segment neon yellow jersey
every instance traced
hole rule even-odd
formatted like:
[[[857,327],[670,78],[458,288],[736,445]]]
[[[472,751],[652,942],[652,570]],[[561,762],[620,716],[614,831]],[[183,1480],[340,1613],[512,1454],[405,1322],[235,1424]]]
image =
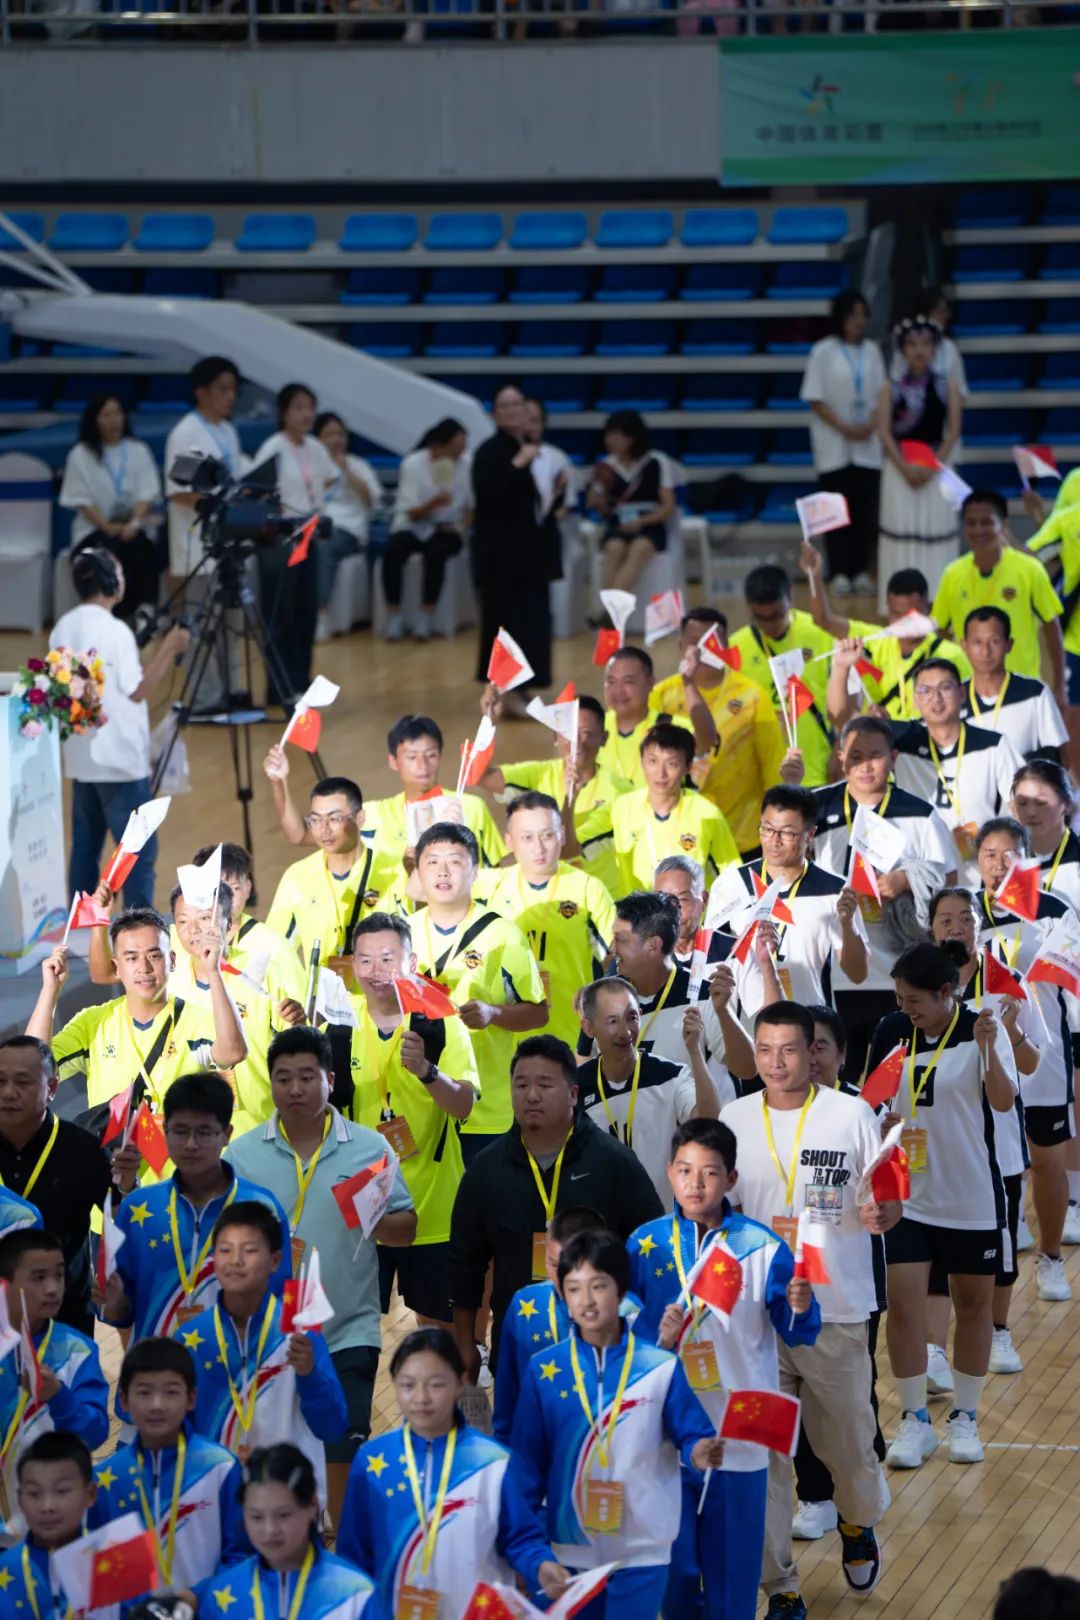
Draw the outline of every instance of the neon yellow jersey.
[[[827,659],[816,660],[820,654],[830,653],[835,645],[835,637],[815,624],[808,612],[793,608],[787,633],[778,640],[767,638],[753,625],[744,626],[730,637],[730,645],[740,650],[743,676],[760,687],[772,700],[786,749],[786,735],[780,715],[780,702],[769,666],[769,658],[800,648],[808,655],[802,677],[814,695],[815,705],[800,717],[797,726],[797,741],[806,766],[804,786],[823,786],[828,778],[828,765],[832,747],[832,735],[827,716],[826,690],[830,665]]]
[[[698,687],[716,726],[719,745],[700,791],[722,811],[740,853],[757,849],[761,800],[765,790],[779,781],[779,767],[787,746],[778,717],[767,692],[739,672],[728,669],[715,687]],[[659,683],[652,693],[672,715],[687,713],[683,678],[676,674]]]
[[[606,741],[599,750],[597,761],[599,766],[637,787],[644,785],[640,754],[641,746],[647,733],[658,723],[667,721],[693,730],[692,724],[686,717],[667,713],[652,703],[647,714],[628,734],[620,733],[615,715],[609,710],[605,716]]]
[[[884,707],[892,718],[900,720],[917,720],[922,719],[914,704],[912,674],[922,661],[930,657],[941,657],[956,665],[963,682],[969,680],[972,673],[970,663],[960,646],[937,631],[923,638],[910,654],[904,655],[897,637],[874,639],[866,649],[866,658],[882,672],[882,678],[864,677],[863,683],[871,703]],[[868,621],[849,620],[849,634],[853,637],[880,637],[882,626]]]
[[[408,845],[408,834],[405,796],[403,792],[393,797],[371,801],[365,805],[365,832],[373,835],[377,846],[379,862],[401,868],[402,857]],[[483,865],[497,866],[506,856],[505,843],[485,801],[475,793],[465,792],[460,795],[465,823],[476,836]]]
[[[352,866],[342,878],[331,873],[321,849],[288,866],[280,881],[266,920],[266,926],[290,942],[307,964],[315,941],[320,941],[322,962],[326,963],[330,957],[348,953],[354,926],[371,911],[394,908],[395,898],[389,866],[380,860],[378,848],[362,837]]]
[[[359,1025],[352,1032],[350,1065],[355,1094],[347,1114],[357,1123],[376,1129],[385,1117],[403,1117],[407,1122],[417,1149],[409,1158],[402,1157],[400,1167],[417,1212],[416,1245],[449,1241],[451,1212],[464,1168],[456,1122],[436,1102],[427,1086],[402,1065],[400,1058],[401,1026],[384,1039],[368,1011],[364,997],[351,997]],[[432,1030],[444,1032],[442,1049],[434,1059],[446,1077],[481,1090],[469,1033],[458,1017],[430,1025]]]
[[[631,790],[633,783],[598,764],[592,779],[579,788],[574,801],[574,827],[583,854],[571,858],[569,863],[596,879],[611,892],[618,882],[618,866],[615,858],[611,822],[612,805],[620,793]],[[501,767],[507,790],[507,802],[521,792],[536,791],[547,793],[562,807],[565,799],[565,785],[562,761],[557,759],[539,761],[515,762]]]
[[[1080,655],[1080,614],[1076,610],[1076,594],[1080,586],[1080,505],[1063,505],[1059,501],[1043,525],[1027,542],[1027,550],[1056,578],[1060,595],[1074,605],[1064,626],[1064,645],[1068,652]],[[1076,499],[1080,499],[1080,481],[1074,486]]]
[[[498,1006],[527,1002],[540,1003],[546,998],[538,966],[519,927],[493,909],[476,902],[455,929],[445,933],[435,926],[426,908],[419,909],[409,921],[419,972],[443,985],[458,1006],[474,999]],[[462,1129],[462,1134],[497,1134],[509,1129],[513,1119],[509,1087],[510,1067],[520,1034],[492,1023],[482,1030],[468,1030],[482,1091]]]
[[[61,1082],[78,1072],[86,1073],[88,1106],[98,1106],[124,1090],[143,1074],[154,1113],[159,1113],[164,1095],[173,1081],[194,1068],[213,1068],[212,1049],[216,1037],[213,1020],[209,1010],[171,995],[151,1024],[143,1028],[132,1021],[124,996],[82,1010],[52,1037],[51,1047]],[[173,1022],[159,1058],[145,1070],[145,1058],[150,1055],[168,1019]]]
[[[597,977],[611,946],[614,924],[614,905],[610,893],[598,880],[566,863],[561,863],[553,877],[540,887],[529,884],[518,866],[488,876],[484,886],[488,905],[513,920],[527,939],[538,964],[550,1013],[547,1025],[533,1033],[551,1033],[576,1046],[581,1027],[573,1005],[576,992]]]
[[[646,788],[622,796],[615,806],[613,816],[615,847],[621,875],[620,897],[636,889],[652,889],[656,865],[668,855],[688,855],[704,867],[706,884],[710,884],[722,868],[739,862],[739,852],[722,812],[704,795],[694,790],[684,790],[676,807],[666,818],[658,818],[649,806]]]
[[[1040,625],[1062,615],[1063,607],[1042,563],[1028,552],[1007,547],[989,574],[981,573],[971,552],[947,565],[931,610],[938,625],[955,639],[962,639],[966,616],[978,606],[996,606],[1009,614],[1014,648],[1006,657],[1006,669],[1037,679],[1041,678]]]

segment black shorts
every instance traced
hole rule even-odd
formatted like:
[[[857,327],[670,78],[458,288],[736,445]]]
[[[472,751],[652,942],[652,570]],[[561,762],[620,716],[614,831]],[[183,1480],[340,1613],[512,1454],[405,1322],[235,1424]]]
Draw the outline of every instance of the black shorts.
[[[1003,1177],[1007,1208],[1007,1224],[1009,1243],[1002,1245],[995,1281],[998,1287],[1008,1287],[1015,1284],[1019,1275],[1017,1246],[1019,1219],[1022,1205],[1023,1191],[1023,1174]],[[929,1295],[941,1297],[949,1294],[948,1273],[939,1255],[932,1261],[928,1290]]]
[[[933,1225],[902,1217],[895,1227],[884,1234],[886,1262],[888,1266],[911,1263],[937,1263],[947,1274],[996,1275],[1004,1245],[1009,1247],[1008,1236],[997,1230],[964,1230]]]
[[[661,523],[651,524],[631,535],[621,534],[618,519],[612,519],[601,539],[601,544],[605,545],[615,539],[630,545],[636,539],[646,539],[651,541],[656,552],[661,553],[667,549],[667,526]]]
[[[379,1358],[379,1348],[371,1346],[354,1346],[331,1352],[331,1358],[344,1394],[347,1412],[346,1433],[340,1440],[326,1443],[326,1461],[349,1463],[359,1446],[367,1439],[370,1432],[372,1399]]]
[[[399,1293],[406,1306],[419,1315],[448,1323],[452,1322],[452,1311],[448,1294],[449,1260],[449,1242],[442,1242],[424,1245],[400,1246],[378,1245],[381,1311],[385,1314],[389,1309],[393,1285],[396,1277]]]
[[[1070,1100],[1056,1106],[1024,1106],[1024,1126],[1029,1142],[1037,1146],[1048,1147],[1066,1143],[1075,1135],[1074,1103]]]
[[[502,1138],[500,1133],[492,1134],[460,1132],[459,1139],[464,1169],[468,1169],[479,1152]]]

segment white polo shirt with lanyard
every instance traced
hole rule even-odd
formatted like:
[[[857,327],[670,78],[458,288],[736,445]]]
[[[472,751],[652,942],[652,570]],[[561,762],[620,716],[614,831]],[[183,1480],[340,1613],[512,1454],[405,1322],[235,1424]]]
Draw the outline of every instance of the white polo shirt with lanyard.
[[[696,1088],[689,1068],[639,1051],[631,1078],[616,1086],[603,1072],[602,1061],[598,1056],[578,1069],[579,1107],[597,1126],[628,1145],[647,1171],[666,1210],[673,1209],[673,1197],[666,1171],[674,1128],[692,1116],[696,1105]]]
[[[1042,681],[1014,673],[1006,673],[1001,688],[995,696],[983,699],[976,691],[974,678],[964,683],[962,716],[1008,740],[1023,759],[1045,749],[1059,749],[1068,743],[1068,732],[1057,705],[1049,689]]]
[[[1011,798],[1012,782],[1023,761],[1006,737],[961,720],[957,742],[950,749],[940,750],[921,721],[899,728],[894,738],[898,754],[894,774],[898,786],[932,803],[952,833],[960,866],[960,881],[976,887],[979,882],[974,843],[979,826],[1004,811]]]

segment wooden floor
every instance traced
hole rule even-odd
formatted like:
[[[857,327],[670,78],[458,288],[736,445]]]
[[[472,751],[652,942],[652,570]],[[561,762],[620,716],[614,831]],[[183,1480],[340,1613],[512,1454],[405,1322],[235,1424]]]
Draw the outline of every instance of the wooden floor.
[[[1044,1304],[1036,1299],[1030,1254],[1022,1258],[1011,1326],[1026,1369],[1016,1377],[993,1376],[987,1384],[980,1430],[989,1448],[983,1466],[957,1467],[944,1460],[944,1448],[918,1472],[890,1474],[893,1503],[881,1529],[887,1569],[880,1587],[860,1610],[898,1620],[974,1620],[990,1614],[998,1581],[1024,1563],[1041,1563],[1080,1575],[1080,1305]],[[370,798],[397,790],[386,762],[385,731],[405,711],[432,713],[444,728],[451,781],[460,743],[475,729],[479,688],[473,679],[474,637],[469,632],[450,642],[386,647],[364,632],[317,649],[315,668],[343,685],[342,697],[325,718],[323,754],[327,769],[356,777]],[[159,894],[167,893],[174,867],[204,842],[241,837],[226,737],[205,727],[187,733],[195,791],[175,801],[161,838]],[[255,727],[252,740],[256,771],[252,824],[259,885],[264,906],[292,853],[280,839],[259,761],[279,727]],[[801,1551],[802,1586],[813,1618],[856,1613],[839,1571],[838,1538],[833,1534]],[[573,678],[581,691],[600,692],[599,672],[591,664],[592,637],[555,644],[555,688]],[[385,1351],[374,1403],[377,1432],[397,1421],[393,1395],[384,1371],[388,1355],[412,1319],[399,1307],[385,1322]],[[499,756],[514,760],[548,753],[548,733],[528,720],[500,727]],[[26,637],[0,636],[0,666],[11,669],[34,650]],[[884,1351],[880,1383],[883,1426],[889,1436],[898,1418]],[[674,642],[654,648],[661,677],[676,667]],[[1069,1277],[1080,1299],[1080,1249],[1066,1252]],[[298,787],[311,780],[308,761],[290,750]],[[117,1361],[116,1335],[104,1329],[103,1350],[114,1375]],[[941,1429],[947,1403],[933,1403]],[[859,602],[853,610],[872,617],[872,604]],[[164,713],[168,696],[163,691],[154,708]]]

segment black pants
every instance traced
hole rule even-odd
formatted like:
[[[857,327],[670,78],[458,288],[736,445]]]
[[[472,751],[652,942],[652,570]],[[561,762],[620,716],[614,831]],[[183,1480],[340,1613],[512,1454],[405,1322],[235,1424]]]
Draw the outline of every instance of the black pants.
[[[834,1494],[834,1482],[828,1470],[815,1454],[806,1435],[805,1429],[801,1428],[794,1462],[798,1500],[802,1502],[817,1502],[832,1501]],[[876,1419],[879,1409],[876,1387],[877,1370],[876,1363],[876,1349],[881,1313],[875,1310],[868,1319],[868,1345],[872,1369],[871,1400]],[[878,1422],[873,1445],[879,1461],[885,1460],[885,1443]]]
[[[527,686],[548,686],[551,680],[551,618],[549,585],[546,579],[528,583],[487,579],[482,573],[478,584],[480,614],[477,678],[485,681],[492,644],[500,628],[505,628],[520,646],[534,672]]]
[[[288,703],[301,695],[310,683],[317,610],[316,560],[313,554],[294,567],[288,567],[289,547],[273,546],[258,549],[261,607],[269,638],[277,655],[273,667],[267,666],[267,704]],[[287,678],[287,690],[280,691],[276,671],[280,666]]]
[[[818,487],[823,490],[838,492],[844,495],[849,506],[850,522],[848,526],[828,532],[823,538],[830,577],[840,574],[853,578],[861,572],[870,570],[877,553],[880,473],[875,470],[850,465],[818,476]]]
[[[896,997],[891,990],[837,990],[834,997],[836,1010],[845,1023],[847,1042],[843,1078],[854,1084],[861,1080],[874,1032],[880,1020],[896,1011]]]
[[[141,530],[129,541],[97,531],[92,531],[72,550],[76,553],[88,547],[99,547],[110,551],[119,561],[123,569],[125,581],[124,595],[113,611],[118,618],[129,621],[133,618],[137,608],[145,603],[156,605],[158,601],[161,567],[156,542]]]
[[[393,610],[401,606],[404,567],[410,557],[418,553],[422,558],[422,604],[425,609],[433,609],[437,603],[442,589],[447,561],[461,552],[462,539],[456,531],[448,528],[436,530],[425,542],[409,531],[397,531],[390,536],[382,557],[382,578],[386,602]]]

